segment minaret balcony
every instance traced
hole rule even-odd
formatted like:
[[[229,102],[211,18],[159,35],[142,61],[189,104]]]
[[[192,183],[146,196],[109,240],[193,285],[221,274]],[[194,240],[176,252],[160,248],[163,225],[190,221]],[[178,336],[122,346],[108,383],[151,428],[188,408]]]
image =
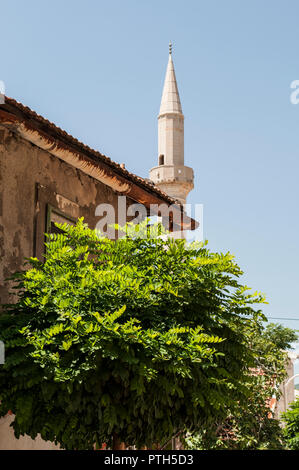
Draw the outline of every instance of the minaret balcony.
[[[163,165],[158,166],[154,167],[150,170],[150,178],[155,184],[165,182],[180,182],[184,183],[188,182],[193,184],[194,176],[193,169],[189,167],[185,166]]]

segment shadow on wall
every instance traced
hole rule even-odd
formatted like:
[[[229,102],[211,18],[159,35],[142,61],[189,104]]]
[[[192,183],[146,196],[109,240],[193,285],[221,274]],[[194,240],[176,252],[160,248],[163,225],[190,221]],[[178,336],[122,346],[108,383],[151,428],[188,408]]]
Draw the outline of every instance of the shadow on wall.
[[[13,430],[10,425],[13,420],[13,415],[8,415],[0,419],[0,450],[60,450],[59,446],[56,446],[54,443],[43,441],[40,436],[33,440],[28,436],[21,437],[18,439],[15,438]]]

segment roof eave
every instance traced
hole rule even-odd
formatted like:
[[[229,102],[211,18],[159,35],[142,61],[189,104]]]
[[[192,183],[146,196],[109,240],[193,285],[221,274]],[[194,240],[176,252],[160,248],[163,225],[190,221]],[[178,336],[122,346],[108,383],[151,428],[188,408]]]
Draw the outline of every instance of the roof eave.
[[[165,194],[153,185],[131,173],[107,157],[81,143],[65,132],[21,104],[10,98],[5,98],[5,104],[0,105],[0,123],[7,128],[33,144],[77,168],[92,177],[110,187],[116,192],[127,196],[139,203],[143,204],[149,209],[151,205],[172,205],[174,212],[178,212],[183,215],[181,225],[182,230],[195,230],[200,225],[194,219],[187,217],[184,213],[183,207],[176,201]],[[26,117],[26,112],[31,115]],[[163,207],[161,215],[163,216]]]

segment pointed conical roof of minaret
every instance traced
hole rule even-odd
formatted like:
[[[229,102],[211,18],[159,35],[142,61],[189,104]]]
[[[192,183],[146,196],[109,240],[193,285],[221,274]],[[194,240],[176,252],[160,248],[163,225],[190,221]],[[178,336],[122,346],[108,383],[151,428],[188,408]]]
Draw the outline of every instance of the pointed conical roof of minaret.
[[[170,42],[169,49],[169,57],[162,96],[159,115],[167,113],[178,113],[182,114],[182,109],[178,90],[175,73],[174,66],[172,59],[172,46]]]

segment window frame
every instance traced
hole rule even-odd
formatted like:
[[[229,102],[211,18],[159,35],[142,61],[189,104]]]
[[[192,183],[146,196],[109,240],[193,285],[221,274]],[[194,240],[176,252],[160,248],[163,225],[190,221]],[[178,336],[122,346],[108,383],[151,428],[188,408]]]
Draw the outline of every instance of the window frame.
[[[51,232],[51,217],[52,213],[54,213],[66,220],[66,224],[68,220],[69,221],[73,223],[70,225],[75,225],[77,221],[77,219],[71,216],[70,216],[56,207],[48,203],[46,209],[46,228],[45,226],[46,233],[50,234]]]

